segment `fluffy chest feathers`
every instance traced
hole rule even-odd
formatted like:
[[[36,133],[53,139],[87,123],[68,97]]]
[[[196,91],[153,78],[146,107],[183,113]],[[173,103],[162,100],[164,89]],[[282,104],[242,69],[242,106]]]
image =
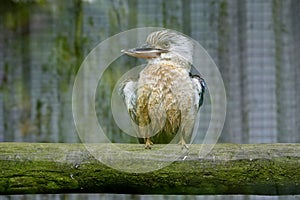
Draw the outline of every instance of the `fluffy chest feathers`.
[[[168,62],[163,62],[158,65],[156,64],[149,64],[140,74],[137,91],[137,119],[139,126],[147,126],[150,122],[154,125],[153,130],[163,130],[166,134],[170,134],[171,138],[177,131],[183,118],[193,120],[195,113],[189,112],[192,110],[197,113],[197,109],[192,109],[195,104],[195,99],[193,83],[187,70]]]
[[[159,64],[150,64],[140,73],[140,77],[138,83],[138,89],[137,93],[138,99],[138,104],[143,104],[145,107],[147,103],[150,108],[152,104],[157,104],[161,105],[163,109],[168,110],[169,108],[174,109],[182,109],[187,109],[193,103],[194,97],[193,92],[194,94],[193,82],[189,76],[189,72],[185,69],[177,66],[170,62],[163,62]],[[139,102],[139,99],[144,99],[142,98],[147,98],[147,102]]]

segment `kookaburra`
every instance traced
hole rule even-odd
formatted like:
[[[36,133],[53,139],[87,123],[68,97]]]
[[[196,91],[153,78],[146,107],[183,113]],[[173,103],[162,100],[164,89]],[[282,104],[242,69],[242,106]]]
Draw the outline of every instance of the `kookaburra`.
[[[127,50],[122,50],[122,52],[130,56],[147,59],[147,64],[144,69],[140,72],[137,80],[125,80],[120,86],[120,92],[123,98],[129,114],[131,118],[138,127],[137,135],[145,144],[145,148],[151,149],[152,143],[170,143],[174,138],[180,144],[187,148],[186,143],[188,143],[192,135],[194,126],[198,111],[203,102],[203,96],[206,88],[204,80],[200,75],[192,75],[191,70],[193,58],[193,41],[187,37],[177,32],[170,30],[162,30],[150,34],[146,39],[147,44],[141,47]]]

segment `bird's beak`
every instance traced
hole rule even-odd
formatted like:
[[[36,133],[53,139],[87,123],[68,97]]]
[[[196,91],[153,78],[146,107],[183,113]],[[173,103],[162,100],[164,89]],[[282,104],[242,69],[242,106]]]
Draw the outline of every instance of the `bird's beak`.
[[[144,46],[127,50],[122,50],[121,52],[134,57],[148,59],[155,58],[159,57],[161,53],[165,53],[169,51],[167,50],[155,48],[149,45],[144,45]]]

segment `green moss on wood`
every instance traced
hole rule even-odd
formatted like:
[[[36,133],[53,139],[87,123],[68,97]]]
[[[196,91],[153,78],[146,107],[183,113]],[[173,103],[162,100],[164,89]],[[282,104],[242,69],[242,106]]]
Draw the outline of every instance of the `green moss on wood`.
[[[253,145],[218,144],[209,155],[201,159],[197,156],[202,145],[192,145],[189,153],[185,160],[180,159],[160,170],[142,174],[121,172],[106,166],[92,157],[82,144],[49,144],[27,143],[0,143],[0,194],[43,193],[92,192],[154,194],[273,194],[300,194],[300,144],[275,144]],[[143,149],[143,145],[130,144],[117,144],[120,148],[132,151],[150,151]],[[100,152],[111,148],[111,144],[92,144],[91,146]],[[144,162],[136,160],[134,165],[139,166]],[[117,156],[116,163],[123,163]],[[159,144],[153,148],[162,148]],[[175,144],[174,149],[179,148]]]

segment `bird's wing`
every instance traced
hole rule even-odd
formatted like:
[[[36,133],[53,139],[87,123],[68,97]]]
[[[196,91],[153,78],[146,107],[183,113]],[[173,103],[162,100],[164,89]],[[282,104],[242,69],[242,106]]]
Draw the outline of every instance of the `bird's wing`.
[[[196,92],[195,90],[196,98],[196,104],[198,104],[197,106],[198,110],[203,103],[205,90],[206,88],[206,84],[203,78],[199,75],[194,75],[190,74],[190,76],[194,84],[195,88]]]
[[[136,110],[137,88],[137,82],[132,80],[124,80],[120,85],[119,92],[121,96],[122,96],[128,112],[131,118],[135,123],[136,121]]]

